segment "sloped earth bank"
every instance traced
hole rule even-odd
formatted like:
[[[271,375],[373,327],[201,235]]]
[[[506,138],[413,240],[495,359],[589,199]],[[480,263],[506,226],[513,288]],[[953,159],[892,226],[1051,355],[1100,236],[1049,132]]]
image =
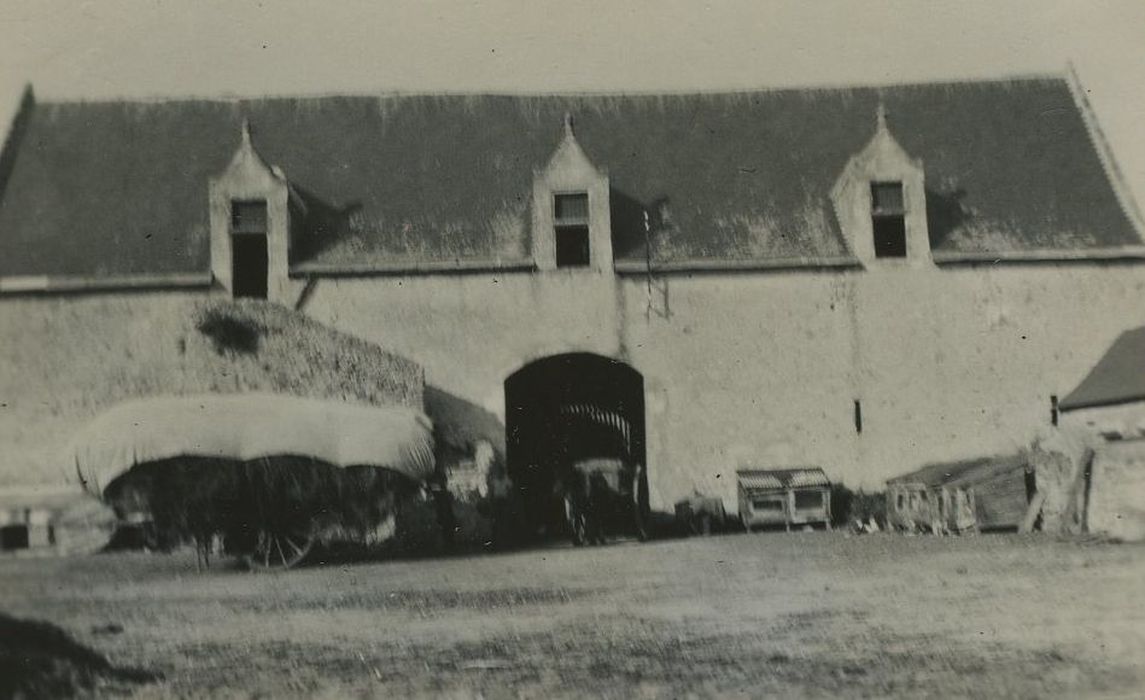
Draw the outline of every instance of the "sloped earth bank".
[[[107,659],[71,639],[64,631],[48,623],[14,618],[0,613],[0,698],[17,698],[64,697],[82,693],[94,693],[98,690],[125,693],[125,686],[156,681],[158,676],[149,672],[111,666]]]
[[[315,566],[278,574],[253,574],[225,566],[197,575],[192,554],[158,555],[123,553],[68,559],[8,560],[0,568],[0,609],[54,623],[117,666],[148,669],[162,680],[104,690],[143,696],[378,696],[433,695],[502,697],[715,695],[951,697],[1131,697],[1145,691],[1145,606],[1141,602],[1145,547],[1063,541],[1044,536],[920,537],[803,533],[730,536],[577,549],[562,547],[498,555]]]

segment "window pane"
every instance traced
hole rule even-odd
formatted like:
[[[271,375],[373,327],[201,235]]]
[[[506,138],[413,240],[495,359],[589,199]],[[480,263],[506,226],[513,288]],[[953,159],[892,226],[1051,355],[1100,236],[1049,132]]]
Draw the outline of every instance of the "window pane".
[[[902,182],[877,182],[871,184],[872,196],[872,207],[874,212],[889,213],[902,213],[904,209],[904,199]]]
[[[588,197],[586,193],[579,193],[575,194],[556,194],[554,200],[555,209],[554,214],[557,222],[586,222],[588,218]]]
[[[778,512],[783,510],[783,501],[779,499],[757,499],[752,501],[752,510],[757,511],[774,511]]]
[[[267,229],[267,205],[265,200],[257,201],[233,201],[231,205],[232,231],[243,233],[265,233]]]
[[[823,507],[823,497],[822,492],[815,491],[813,492],[805,492],[797,491],[795,494],[795,507],[798,509],[814,509]]]
[[[588,228],[584,226],[564,226],[555,228],[556,242],[556,264],[558,268],[569,267],[581,267],[588,266],[590,261]]]

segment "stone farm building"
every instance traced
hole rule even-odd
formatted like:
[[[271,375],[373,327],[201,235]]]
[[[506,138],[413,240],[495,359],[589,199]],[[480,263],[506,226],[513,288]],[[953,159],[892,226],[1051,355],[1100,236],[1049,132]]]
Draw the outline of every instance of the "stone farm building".
[[[497,426],[491,440],[516,473],[554,449],[550,429],[564,413],[597,409],[611,416],[645,464],[652,507],[665,510],[694,492],[721,497],[735,510],[737,469],[817,465],[838,483],[871,488],[924,463],[1015,451],[1051,420],[1055,397],[1072,389],[1122,330],[1145,323],[1145,257],[1140,220],[1080,87],[1071,75],[990,81],[681,95],[420,95],[97,102],[37,101],[29,90],[11,126],[0,162],[0,479],[6,484],[49,482],[67,471],[56,450],[76,428],[118,397],[90,387],[132,384],[156,354],[175,355],[168,318],[206,298],[259,297],[411,360],[424,370],[426,392],[452,396]]]

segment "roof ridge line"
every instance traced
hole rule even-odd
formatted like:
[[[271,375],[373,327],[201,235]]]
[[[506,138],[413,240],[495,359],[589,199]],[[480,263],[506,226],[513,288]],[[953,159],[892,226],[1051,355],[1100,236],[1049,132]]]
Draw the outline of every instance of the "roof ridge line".
[[[899,88],[998,84],[1028,82],[1069,81],[1062,73],[1047,71],[985,77],[968,76],[921,80],[894,81],[882,83],[876,82],[768,85],[699,89],[649,89],[533,91],[489,90],[413,90],[393,89],[389,90],[303,93],[270,93],[259,95],[195,95],[153,95],[133,97],[59,98],[40,99],[39,103],[46,106],[84,104],[161,104],[186,102],[237,103],[268,100],[311,100],[341,98],[375,99],[379,98],[456,97],[529,98],[644,97],[709,97],[780,93],[804,93],[894,89]]]

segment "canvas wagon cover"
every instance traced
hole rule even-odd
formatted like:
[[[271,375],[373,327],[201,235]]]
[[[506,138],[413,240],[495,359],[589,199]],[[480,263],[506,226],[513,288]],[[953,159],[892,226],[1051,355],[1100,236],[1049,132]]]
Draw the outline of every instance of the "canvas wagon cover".
[[[338,467],[369,466],[389,468],[419,481],[431,477],[434,467],[432,424],[422,413],[403,407],[380,407],[267,393],[147,398],[126,402],[108,410],[79,432],[69,447],[79,477],[88,490],[97,495],[114,479],[137,464],[181,456],[213,457],[241,461],[276,455],[306,456]]]

